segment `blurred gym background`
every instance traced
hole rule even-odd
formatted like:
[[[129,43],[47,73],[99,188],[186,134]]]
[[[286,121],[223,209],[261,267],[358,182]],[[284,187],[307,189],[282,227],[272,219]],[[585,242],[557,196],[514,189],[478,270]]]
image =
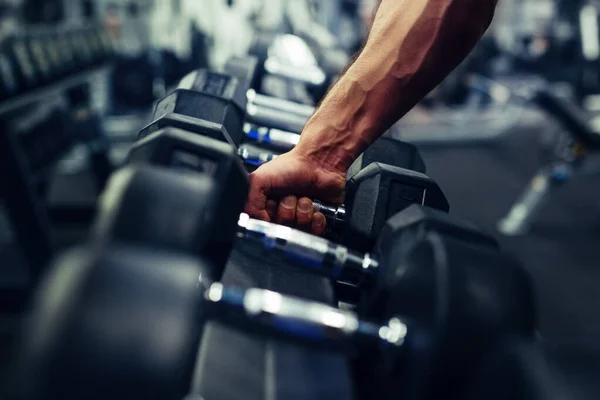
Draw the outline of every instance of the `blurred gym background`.
[[[277,56],[295,64],[316,63],[331,83],[361,47],[377,0],[0,0],[0,194],[0,308],[11,316],[2,319],[2,338],[9,338],[13,311],[19,309],[22,290],[36,274],[36,268],[60,248],[81,241],[106,177],[122,161],[140,129],[149,121],[155,102],[171,90],[184,75],[197,68],[220,69],[230,57],[264,49],[275,52],[271,43],[260,42],[286,33],[301,38],[308,48],[295,48],[291,42]],[[497,235],[504,247],[521,260],[534,277],[540,310],[541,336],[551,344],[600,352],[599,295],[600,188],[597,183],[600,165],[594,152],[600,145],[600,0],[500,0],[494,24],[469,58],[389,133],[393,136],[417,144],[428,167],[428,175],[438,181],[450,201],[452,214],[470,220]],[[309,105],[316,105],[328,87],[310,87],[274,76],[262,81],[262,92]],[[40,44],[42,55],[33,52],[34,62],[48,61],[37,80],[30,80],[15,43],[24,38]],[[61,51],[61,40],[72,40],[86,55],[86,61]],[[541,91],[562,101],[560,110],[535,96]],[[573,114],[564,116],[564,106]]]

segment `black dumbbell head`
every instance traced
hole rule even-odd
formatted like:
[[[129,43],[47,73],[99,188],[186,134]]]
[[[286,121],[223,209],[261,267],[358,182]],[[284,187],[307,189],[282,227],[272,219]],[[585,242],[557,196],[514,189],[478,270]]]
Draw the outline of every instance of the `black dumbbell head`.
[[[17,385],[20,398],[31,400],[85,399],[92,400],[137,398],[182,399],[188,394],[202,327],[201,291],[198,286],[211,269],[194,257],[118,245],[105,248],[81,248],[72,251],[56,261],[37,298],[31,326],[26,329]]]
[[[487,234],[476,226],[468,222],[452,217],[446,212],[423,206],[414,204],[397,213],[387,220],[382,228],[374,249],[374,253],[383,255],[388,254],[397,246],[398,238],[403,237],[413,238],[418,235],[425,235],[430,232],[434,231],[444,235],[449,235],[461,240],[473,243],[477,243],[493,247],[498,247],[497,241],[491,235]]]
[[[347,181],[346,192],[346,208],[344,241],[347,245],[360,251],[366,252],[370,250],[386,221],[395,214],[413,204],[419,204],[446,212],[450,209],[447,200],[437,183],[425,175],[414,171],[379,163],[372,163]]]
[[[395,292],[398,279],[409,279],[407,285],[413,285],[405,269],[409,267],[404,261],[405,255],[420,241],[432,232],[444,237],[450,237],[462,242],[485,248],[498,249],[497,241],[491,236],[486,234],[472,224],[452,217],[444,212],[415,204],[396,214],[386,222],[374,247],[373,253],[377,256],[379,263],[379,269],[372,286],[364,293],[360,307],[362,312],[368,314],[375,310],[382,311],[389,302],[389,297]],[[432,290],[430,287],[421,294],[427,298],[422,303],[427,303]],[[420,272],[416,268],[414,272]]]
[[[231,137],[225,125],[179,114],[173,113],[168,113],[158,118],[141,130],[138,136],[138,141],[162,129],[169,128],[174,128],[184,130],[196,134],[214,139],[226,143],[231,146],[237,147],[237,145]]]
[[[130,164],[149,164],[162,166],[177,171],[207,175],[218,183],[212,195],[216,201],[216,207],[213,211],[218,219],[215,223],[220,224],[213,233],[220,243],[230,243],[234,234],[226,226],[230,227],[237,222],[238,215],[243,211],[249,189],[249,182],[248,175],[240,160],[234,147],[220,141],[214,140],[209,137],[198,135],[182,130],[169,128],[158,131],[135,144],[130,151],[129,160]],[[221,263],[230,245],[226,245],[221,256],[216,258],[212,258],[213,262]]]
[[[235,198],[224,198],[226,182],[220,182],[210,175],[163,168],[139,165],[134,167],[128,167],[113,174],[102,196],[101,209],[97,219],[94,233],[101,241],[110,243],[121,242],[204,255],[223,269],[230,252],[237,228],[237,222],[248,191],[240,191]]]
[[[246,100],[246,92],[237,78],[204,70],[197,70],[185,77],[175,91],[165,97],[157,105],[153,117],[154,121],[167,114],[177,114],[223,125],[230,137],[229,141],[238,146],[243,136],[243,122],[245,114]]]
[[[495,240],[469,224],[459,220],[454,220],[444,213],[415,205],[399,213],[387,222],[376,245],[380,266],[374,285],[363,292],[359,308],[361,313],[375,319],[393,315],[401,315],[416,322],[418,326],[428,326],[436,336],[428,338],[430,347],[423,346],[422,350],[432,356],[420,355],[427,362],[414,366],[405,380],[415,393],[420,393],[422,398],[439,398],[444,393],[460,393],[462,378],[491,344],[507,335],[532,335],[536,324],[532,285],[524,269],[512,259],[499,251]]]
[[[155,132],[134,144],[129,153],[129,163],[137,163],[157,165],[210,175],[220,182],[227,182],[227,187],[239,197],[245,197],[239,193],[247,192],[248,182],[247,174],[239,159],[236,149],[227,144],[207,136],[197,135],[184,130],[172,128],[166,128]]]
[[[347,175],[349,179],[372,163],[377,162],[394,166],[415,171],[422,173],[426,173],[426,168],[423,160],[417,148],[413,145],[399,140],[383,136],[385,137],[381,137],[368,147],[354,162],[349,169]]]
[[[532,284],[522,267],[513,260],[493,247],[468,242],[433,232],[419,238],[406,252],[400,264],[396,265],[394,279],[390,283],[389,294],[384,313],[400,314],[411,318],[419,324],[429,324],[437,338],[426,351],[432,355],[427,362],[411,370],[412,377],[407,379],[421,394],[421,398],[441,398],[446,393],[459,393],[464,389],[465,379],[487,350],[508,336],[533,336],[536,323]]]

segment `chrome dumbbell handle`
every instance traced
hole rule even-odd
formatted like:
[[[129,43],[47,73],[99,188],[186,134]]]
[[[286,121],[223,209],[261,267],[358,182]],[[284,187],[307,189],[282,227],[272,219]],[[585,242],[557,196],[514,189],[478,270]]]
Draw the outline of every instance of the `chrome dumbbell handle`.
[[[252,332],[261,336],[276,337],[293,342],[306,344],[331,351],[337,351],[350,355],[356,354],[363,346],[375,350],[381,350],[385,353],[401,349],[408,332],[407,325],[397,318],[393,318],[383,325],[360,320],[355,313],[338,309],[319,303],[307,301],[264,289],[241,289],[229,288],[220,283],[214,283],[203,290],[203,300],[209,313],[209,319],[237,328],[245,332]]]
[[[379,262],[368,254],[361,254],[322,238],[288,227],[249,218],[248,214],[241,214],[238,223],[238,236],[253,240],[265,249],[278,251],[282,255],[314,270],[324,276],[337,280],[358,285],[373,277],[379,267]]]

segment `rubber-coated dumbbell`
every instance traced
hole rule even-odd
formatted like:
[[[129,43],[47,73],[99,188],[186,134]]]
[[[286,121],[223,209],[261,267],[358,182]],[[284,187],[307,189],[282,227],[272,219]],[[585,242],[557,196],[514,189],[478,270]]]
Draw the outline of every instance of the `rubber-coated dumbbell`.
[[[305,109],[293,110],[299,104],[296,103],[266,96],[259,97],[251,91],[248,98],[248,103],[246,109],[246,119],[250,122],[262,126],[279,129],[298,134],[301,133],[312,114],[307,116]],[[270,98],[267,102],[266,98]]]
[[[236,77],[246,83],[247,95],[246,117],[249,121],[259,125],[283,130],[295,133],[300,133],[308,120],[314,112],[315,108],[311,106],[297,103],[283,99],[258,94],[254,89],[261,87],[262,74],[264,71],[264,66],[257,57],[251,56],[233,57],[228,60],[224,67],[224,72],[229,75]]]
[[[119,172],[112,177],[102,198],[107,216],[98,226],[101,236],[137,237],[141,234],[146,236],[138,240],[149,240],[157,246],[166,244],[178,250],[196,251],[202,254],[210,248],[210,260],[221,265],[229,255],[239,214],[245,205],[249,188],[248,176],[240,162],[233,147],[217,140],[175,129],[165,129],[140,141],[130,150],[129,163],[160,165],[176,169],[184,181],[171,179],[167,175],[151,176],[144,170],[128,170]],[[152,197],[160,200],[163,196],[172,197],[164,201],[175,200],[190,188],[187,194],[197,199],[191,205],[186,199],[178,198],[182,202],[171,208],[144,209],[144,199]],[[115,198],[110,188],[118,188],[132,180],[136,183],[121,197]],[[109,228],[112,218],[122,218],[121,224]],[[144,230],[138,231],[141,222],[148,225]],[[189,188],[184,184],[186,180],[193,183]],[[106,229],[115,230],[112,234],[105,233]],[[213,180],[200,179],[205,176]]]
[[[254,144],[255,143],[274,151],[284,152],[293,149],[299,142],[301,136],[295,133],[273,128],[262,127],[248,123],[244,123],[244,130],[246,142]]]
[[[470,372],[498,340],[510,335],[530,334],[531,317],[523,306],[530,300],[530,287],[521,274],[510,269],[485,268],[486,263],[474,265],[453,264],[440,256],[444,253],[434,233],[418,241],[402,260],[416,271],[427,270],[447,277],[438,283],[443,287],[435,293],[432,310],[424,315],[406,315],[401,312],[408,305],[397,302],[388,303],[376,323],[361,320],[354,313],[260,289],[241,290],[227,287],[211,280],[213,265],[193,257],[161,252],[147,247],[112,246],[80,248],[59,258],[38,295],[30,327],[26,332],[20,361],[21,373],[16,382],[23,382],[24,400],[132,398],[178,399],[187,395],[195,368],[200,340],[206,323],[213,321],[262,338],[273,338],[319,350],[346,354],[362,372],[357,378],[390,389],[384,398],[434,398],[460,392]],[[429,263],[436,263],[435,268],[427,268]]]
[[[247,92],[247,117],[257,123],[262,125],[280,127],[286,127],[285,122],[280,121],[290,121],[288,124],[292,123],[295,128],[291,130],[296,133],[301,131],[303,126],[315,111],[315,107],[257,93],[255,89],[260,86],[260,72],[261,68],[258,58],[253,56],[243,56],[245,57],[234,56],[227,61],[223,69],[224,73],[239,78],[242,82],[246,82]]]
[[[499,253],[495,240],[474,227],[462,221],[450,218],[447,214],[425,207],[413,205],[392,217],[387,223],[371,253],[364,254],[327,240],[290,228],[249,218],[245,213],[240,215],[238,236],[252,241],[262,249],[276,253],[309,272],[321,275],[341,284],[344,291],[338,295],[340,301],[356,304],[361,315],[369,316],[369,310],[380,310],[398,288],[403,288],[402,293],[410,293],[414,296],[429,296],[434,288],[432,282],[428,282],[426,287],[415,287],[414,282],[425,283],[416,279],[411,274],[422,274],[424,271],[410,271],[401,262],[403,253],[412,246],[417,238],[435,233],[444,244],[450,248],[455,244],[466,249],[460,256],[448,253],[457,262],[464,257],[464,264],[471,263],[476,265],[475,260],[487,258],[490,264],[483,268],[513,268],[507,266],[515,263]],[[421,304],[425,304],[425,298]]]
[[[147,166],[123,169],[113,176],[103,196],[103,201],[95,232],[102,242],[147,246],[157,249],[200,255],[220,262],[213,271],[215,279],[219,279],[229,253],[224,253],[235,235],[264,249],[291,260],[300,267],[333,280],[357,286],[361,289],[359,307],[364,312],[375,307],[371,305],[386,303],[395,287],[407,287],[410,291],[414,282],[406,283],[406,279],[419,271],[407,271],[401,260],[404,250],[410,247],[412,238],[434,233],[450,248],[464,248],[467,255],[456,256],[451,252],[447,254],[448,259],[468,265],[478,265],[484,262],[490,264],[480,268],[502,268],[507,271],[512,270],[510,261],[498,254],[494,240],[467,225],[452,221],[445,214],[426,208],[408,209],[389,220],[377,244],[375,254],[363,254],[327,240],[286,227],[248,218],[242,213],[236,223],[232,223],[233,210],[222,222],[212,216],[227,213],[221,206],[219,185],[216,179],[206,174],[189,175],[173,170]],[[426,294],[435,289],[432,283],[427,288],[419,287]],[[403,244],[408,240],[410,245]]]
[[[245,135],[242,128],[247,109],[248,102],[247,93],[250,83],[246,74],[236,71],[239,75],[235,76],[221,73],[212,72],[202,69],[191,73],[182,79],[177,89],[165,97],[157,104],[153,116],[153,122],[140,131],[139,139],[157,130],[167,127],[174,127],[200,133],[238,146]],[[264,112],[269,113],[271,123],[286,129],[285,120],[290,119],[297,122],[298,117],[288,113],[269,109]],[[251,105],[249,115],[260,111],[263,107]],[[248,71],[252,71],[253,66],[247,66]],[[205,121],[200,124],[197,120]]]
[[[180,83],[177,89],[157,103],[153,116],[153,122],[140,131],[138,138],[139,140],[158,130],[169,127],[182,129],[217,139],[236,147],[239,145],[244,134],[242,130],[246,105],[246,86],[237,78],[204,70],[197,70],[184,78]]]
[[[291,101],[257,93],[254,89],[249,89],[247,92],[248,107],[254,106],[253,107],[270,109],[279,111],[296,116],[305,118],[307,120],[313,115],[316,110],[314,106],[298,103]],[[229,74],[229,61],[224,70]],[[238,76],[234,73],[231,73],[232,76]],[[248,110],[249,115],[253,113]]]
[[[251,145],[241,145],[237,152],[244,164],[248,169],[250,171],[277,158],[280,154],[275,153],[267,151],[258,147]]]
[[[316,206],[328,217],[331,230],[335,232],[343,232],[343,242],[363,251],[371,248],[385,220],[398,211],[413,203],[425,205],[445,211],[449,208],[447,200],[436,183],[424,174],[379,163],[369,163],[371,157],[367,155],[357,160],[355,169],[368,164],[347,181],[346,190],[346,207],[328,206],[317,202]],[[173,167],[174,158],[173,153],[180,154],[179,148],[185,147],[188,157],[199,161],[208,157],[202,146],[213,141],[209,138],[176,129],[163,129],[140,141],[131,149],[130,158],[132,162],[157,164]],[[230,159],[236,151],[230,146],[227,150],[223,145],[209,144],[211,151],[222,150],[217,162],[225,161],[229,167],[235,162]],[[241,178],[232,178],[233,174],[246,173],[237,168],[229,168],[227,177],[221,180],[221,185],[231,187],[227,182],[239,182]],[[243,208],[229,208],[231,212],[239,214]],[[237,199],[247,195],[238,194]],[[238,193],[238,188],[231,189]]]

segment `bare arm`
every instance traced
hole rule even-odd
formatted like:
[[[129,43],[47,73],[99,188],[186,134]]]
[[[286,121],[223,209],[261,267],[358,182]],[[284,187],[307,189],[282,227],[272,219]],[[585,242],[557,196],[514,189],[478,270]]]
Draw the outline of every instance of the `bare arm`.
[[[466,57],[491,23],[497,0],[382,0],[365,47],[356,60],[328,94],[305,128],[298,145],[291,151],[264,165],[250,175],[250,192],[245,212],[256,218],[292,225],[319,234],[324,232],[326,223],[324,215],[314,211],[310,197],[334,203],[343,202],[346,171],[358,155],[415,105]]]
[[[491,23],[497,0],[382,0],[365,47],[354,63],[332,89],[305,128],[298,149],[302,154],[336,169],[345,170],[360,153],[413,107],[467,56]]]

